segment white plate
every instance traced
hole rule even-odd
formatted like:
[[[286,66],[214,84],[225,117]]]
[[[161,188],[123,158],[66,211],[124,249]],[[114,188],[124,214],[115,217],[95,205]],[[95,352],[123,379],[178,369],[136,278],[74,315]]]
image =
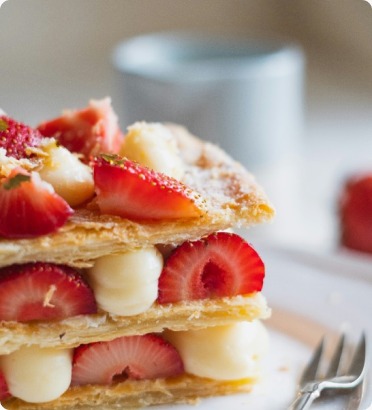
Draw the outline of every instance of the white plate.
[[[344,330],[350,334],[350,343],[356,343],[363,328],[368,334],[370,359],[372,350],[372,259],[361,259],[343,254],[327,256],[291,250],[284,250],[262,246],[256,246],[266,264],[266,276],[264,292],[273,311],[273,317],[267,322],[271,338],[270,352],[264,364],[264,378],[251,394],[243,394],[211,399],[203,399],[197,407],[185,405],[171,406],[159,406],[155,409],[198,410],[286,410],[295,394],[296,382],[313,349],[325,333],[331,336],[327,351],[332,350],[339,331]],[[346,397],[338,401],[329,400],[313,404],[312,409],[355,410]],[[372,404],[372,387],[368,376],[363,400],[360,409],[367,410]]]

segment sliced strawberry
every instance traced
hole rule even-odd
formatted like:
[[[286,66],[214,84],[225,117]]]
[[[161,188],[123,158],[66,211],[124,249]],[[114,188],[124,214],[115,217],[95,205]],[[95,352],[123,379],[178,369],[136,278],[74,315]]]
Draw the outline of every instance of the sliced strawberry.
[[[341,243],[345,246],[349,248],[365,252],[372,253],[372,174],[366,174],[356,175],[348,180],[344,187],[340,200],[339,208],[341,231]]]
[[[119,128],[117,117],[112,108],[110,99],[108,98],[99,101],[91,101],[88,107],[84,109],[67,111],[60,117],[42,123],[37,127],[41,134],[47,137],[55,137],[61,144],[71,151],[82,154],[87,162],[92,157],[102,152],[117,153],[119,152],[124,137]]]
[[[159,291],[158,302],[163,304],[184,301],[248,294],[262,290],[264,275],[264,264],[255,250],[238,235],[225,232],[219,232],[195,241],[188,241],[179,246],[171,255],[166,262],[159,280]]]
[[[135,220],[168,220],[172,219],[200,217],[203,212],[196,202],[201,202],[197,194],[177,180],[147,168],[127,159],[114,155],[102,155],[94,161],[94,178],[99,208],[102,213],[116,215]]]
[[[58,320],[82,314],[89,314],[96,313],[97,308],[93,292],[78,272],[70,267],[39,262],[20,265],[14,265],[0,269],[0,320],[24,322],[35,320]]]
[[[23,238],[40,236],[54,232],[64,225],[70,215],[72,215],[73,211],[64,199],[55,193],[53,187],[49,184],[41,180],[37,173],[29,173],[20,168],[13,170],[9,176],[3,180],[0,186],[0,235],[9,238]]]
[[[11,395],[8,389],[7,383],[3,374],[4,373],[0,373],[0,402],[1,402],[11,397]]]
[[[127,336],[118,338],[108,342],[100,342],[79,346],[75,351],[73,360],[72,381],[72,385],[79,385],[92,384],[107,385],[127,379],[151,379],[171,377],[179,375],[184,371],[183,364],[179,354],[174,347],[159,336],[154,334],[148,334],[141,336]]]
[[[19,159],[27,157],[26,151],[27,147],[33,147],[39,145],[42,138],[42,135],[36,130],[5,115],[0,115],[0,148],[4,148],[6,151],[6,155]]]

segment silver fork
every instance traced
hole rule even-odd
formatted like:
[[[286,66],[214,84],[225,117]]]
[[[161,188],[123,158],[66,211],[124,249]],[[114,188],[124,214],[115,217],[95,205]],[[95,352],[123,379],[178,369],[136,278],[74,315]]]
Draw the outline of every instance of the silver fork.
[[[299,392],[295,400],[289,408],[289,410],[304,410],[309,409],[314,400],[319,397],[322,391],[328,389],[351,389],[359,385],[362,381],[364,377],[366,369],[366,335],[363,333],[356,349],[352,360],[347,371],[340,375],[340,366],[341,360],[345,346],[345,335],[341,336],[332,358],[327,372],[324,378],[319,378],[319,370],[325,343],[324,337],[315,351],[311,360],[303,372],[299,385]]]

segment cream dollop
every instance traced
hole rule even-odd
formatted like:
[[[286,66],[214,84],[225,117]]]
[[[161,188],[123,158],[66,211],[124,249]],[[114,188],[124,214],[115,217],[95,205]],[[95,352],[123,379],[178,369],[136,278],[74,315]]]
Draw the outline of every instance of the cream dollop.
[[[58,146],[52,138],[49,143],[43,145],[42,148],[46,155],[41,158],[42,166],[39,172],[42,179],[52,185],[56,193],[66,200],[70,206],[77,206],[91,198],[94,194],[94,183],[91,169],[79,160],[79,158],[64,147]]]
[[[0,357],[0,364],[8,386],[9,392],[15,397],[31,403],[41,403],[50,401],[59,398],[69,387],[71,382],[72,364],[72,349],[61,349],[41,348],[37,346],[32,346],[28,347],[23,347],[18,350],[6,355]]]
[[[261,357],[266,353],[268,345],[268,337],[265,327],[258,321],[254,322],[241,322],[229,325],[212,327],[198,330],[182,331],[166,331],[165,336],[176,348],[179,352],[183,361],[186,372],[197,376],[220,380],[232,380],[251,377],[256,377],[258,374],[258,363]]]
[[[129,158],[158,172],[160,172],[177,179],[181,179],[184,172],[184,166],[175,140],[171,133],[163,124],[156,123],[137,122],[128,128],[128,132],[125,138],[121,149],[120,154]]]
[[[99,258],[88,272],[88,276],[98,304],[101,309],[110,313],[125,316],[133,315],[141,313],[147,310],[154,302],[158,296],[158,279],[163,267],[163,258],[160,252],[153,246],[142,249],[115,255],[106,256]]]

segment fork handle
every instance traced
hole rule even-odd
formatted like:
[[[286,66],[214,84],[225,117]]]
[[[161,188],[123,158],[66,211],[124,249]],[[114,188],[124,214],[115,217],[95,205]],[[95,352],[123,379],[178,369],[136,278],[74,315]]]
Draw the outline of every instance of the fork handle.
[[[291,405],[288,410],[305,410],[309,409],[314,400],[318,397],[319,397],[319,392],[316,390],[312,391],[301,391],[298,396]]]

